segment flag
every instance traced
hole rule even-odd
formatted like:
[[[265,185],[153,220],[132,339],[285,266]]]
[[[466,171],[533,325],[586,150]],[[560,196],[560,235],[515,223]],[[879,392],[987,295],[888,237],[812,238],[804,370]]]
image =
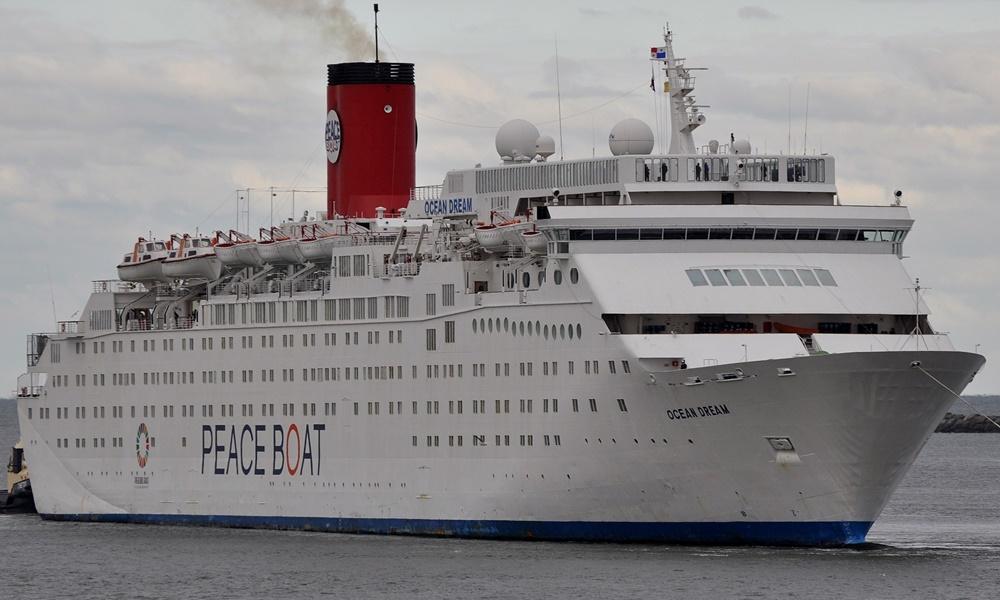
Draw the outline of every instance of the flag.
[[[667,60],[666,47],[651,47],[650,52],[650,60]]]

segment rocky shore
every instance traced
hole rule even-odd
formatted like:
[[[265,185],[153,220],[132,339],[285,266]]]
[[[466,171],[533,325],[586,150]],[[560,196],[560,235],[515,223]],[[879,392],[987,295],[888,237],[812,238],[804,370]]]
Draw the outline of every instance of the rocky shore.
[[[935,430],[935,432],[946,433],[1000,433],[1000,430],[987,420],[986,416],[978,415],[965,415],[948,412],[945,416],[942,421]],[[1000,422],[1000,417],[996,416],[990,416],[995,421]]]

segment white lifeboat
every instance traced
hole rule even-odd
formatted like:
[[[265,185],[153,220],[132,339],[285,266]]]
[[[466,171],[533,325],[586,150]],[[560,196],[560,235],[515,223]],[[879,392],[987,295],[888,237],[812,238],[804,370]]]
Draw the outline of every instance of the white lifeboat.
[[[302,235],[299,239],[298,248],[305,260],[315,263],[323,263],[330,262],[332,258],[332,249],[340,241],[335,232],[331,231],[319,224],[313,224],[302,228]]]
[[[523,242],[529,251],[538,254],[544,254],[547,250],[547,237],[536,229],[532,229],[530,230],[522,231],[520,235]]]
[[[156,240],[149,240],[139,237],[131,253],[125,254],[122,261],[117,267],[118,276],[123,281],[147,283],[167,282],[168,278],[164,277],[162,266],[163,261],[168,257],[168,245],[162,241]]]
[[[288,237],[277,228],[260,229],[260,239],[257,243],[257,249],[262,262],[269,264],[294,264],[304,262],[297,240]]]
[[[221,231],[216,232],[217,243],[215,247],[215,253],[223,265],[238,268],[249,266],[261,266],[263,262],[258,252],[256,240],[247,235],[231,229],[228,234]]]
[[[220,277],[223,267],[222,263],[216,255],[214,240],[203,236],[193,238],[186,234],[182,237],[172,236],[176,247],[170,251],[169,255],[163,262],[163,276],[172,279],[196,279],[212,281]]]
[[[522,245],[519,232],[528,225],[516,219],[503,218],[499,213],[491,212],[491,223],[478,225],[474,229],[474,234],[477,242],[488,252],[495,252],[503,250],[507,245]],[[494,220],[498,215],[502,220],[498,223]]]

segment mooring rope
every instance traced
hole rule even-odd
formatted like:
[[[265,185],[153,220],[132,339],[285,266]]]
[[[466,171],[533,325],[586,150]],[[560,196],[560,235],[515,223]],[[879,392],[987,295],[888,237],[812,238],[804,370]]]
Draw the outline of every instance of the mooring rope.
[[[978,415],[983,417],[1000,430],[1000,424],[988,415],[984,414],[975,406],[935,377],[922,367],[920,361],[912,361],[910,366],[920,371],[937,384],[969,407]]]

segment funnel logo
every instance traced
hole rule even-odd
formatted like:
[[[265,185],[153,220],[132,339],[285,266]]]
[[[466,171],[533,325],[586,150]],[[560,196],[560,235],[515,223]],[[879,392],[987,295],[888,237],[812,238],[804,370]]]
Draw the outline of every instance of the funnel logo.
[[[148,429],[145,423],[141,423],[138,429],[136,441],[136,447],[137,461],[140,468],[145,468],[148,460],[150,448],[150,437]]]
[[[339,158],[342,142],[342,136],[341,125],[338,113],[334,110],[330,110],[328,113],[325,133],[326,149],[328,160],[331,164],[335,164]]]

